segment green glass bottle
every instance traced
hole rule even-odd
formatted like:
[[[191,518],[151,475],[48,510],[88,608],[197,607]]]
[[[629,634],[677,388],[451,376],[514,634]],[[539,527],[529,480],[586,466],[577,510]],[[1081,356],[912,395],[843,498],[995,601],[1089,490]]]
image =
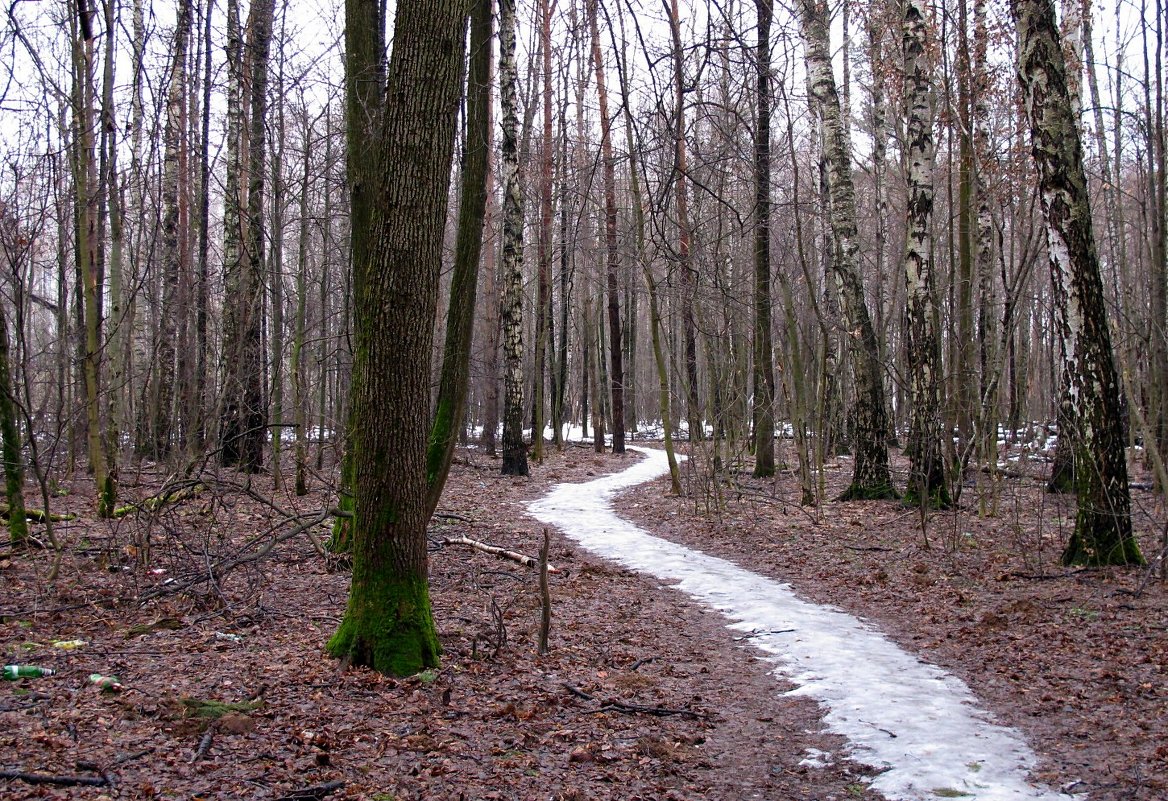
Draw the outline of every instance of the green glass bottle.
[[[6,680],[17,680],[23,678],[37,678],[51,676],[55,674],[54,670],[38,666],[28,665],[4,665],[2,673],[2,678]]]

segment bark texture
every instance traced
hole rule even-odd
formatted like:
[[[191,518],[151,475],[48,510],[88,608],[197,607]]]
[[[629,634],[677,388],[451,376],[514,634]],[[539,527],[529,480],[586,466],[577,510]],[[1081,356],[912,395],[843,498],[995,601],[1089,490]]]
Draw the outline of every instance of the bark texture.
[[[949,502],[942,451],[942,425],[939,394],[940,346],[935,326],[931,222],[934,199],[933,173],[935,156],[931,67],[927,57],[930,47],[928,7],[924,0],[904,0],[903,9],[904,94],[908,106],[907,145],[907,191],[906,248],[904,260],[907,305],[906,327],[912,414],[910,438],[911,468],[906,497],[914,503],[947,506]]]
[[[831,227],[835,243],[831,264],[851,350],[856,398],[852,411],[851,426],[854,451],[854,470],[852,483],[840,500],[896,498],[889,469],[887,447],[887,418],[878,343],[868,310],[857,263],[859,245],[856,218],[856,199],[851,166],[851,143],[842,119],[840,99],[832,67],[826,8],[816,0],[800,0],[798,7],[806,54],[809,89],[821,115]]]
[[[775,383],[773,360],[770,251],[771,163],[770,138],[771,104],[771,57],[770,34],[774,0],[756,0],[758,23],[756,49],[757,65],[757,126],[755,134],[755,164],[754,323],[753,335],[754,389],[753,415],[755,464],[753,473],[755,477],[770,477],[775,473],[774,415]]]
[[[1063,554],[1065,564],[1136,564],[1144,562],[1131,529],[1130,502],[1117,379],[1113,358],[1090,208],[1077,115],[1068,85],[1053,3],[1049,0],[1012,0],[1011,11],[1019,32],[1018,75],[1023,90],[1047,234],[1047,247],[1053,287],[1054,324],[1062,345],[1062,372],[1070,429],[1059,433],[1072,439],[1078,506],[1075,528]]]
[[[441,0],[397,7],[385,107],[380,176],[373,214],[375,245],[369,259],[354,265],[357,393],[354,398],[354,456],[357,505],[353,538],[353,574],[347,614],[328,645],[331,654],[382,672],[406,675],[437,664],[440,650],[430,608],[427,573],[426,527],[429,517],[426,451],[430,406],[430,362],[450,176],[464,57],[465,0]]]
[[[515,0],[500,0],[500,48],[499,75],[502,115],[501,172],[503,183],[503,222],[502,269],[504,285],[503,317],[505,374],[502,473],[510,475],[528,475],[527,451],[522,436],[523,398],[522,256],[523,236],[523,197],[518,174],[518,119]]]

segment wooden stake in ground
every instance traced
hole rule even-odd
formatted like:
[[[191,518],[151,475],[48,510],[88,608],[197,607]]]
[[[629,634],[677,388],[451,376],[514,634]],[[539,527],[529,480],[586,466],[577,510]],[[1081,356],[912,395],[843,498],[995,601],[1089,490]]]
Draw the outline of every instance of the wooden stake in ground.
[[[541,599],[541,620],[538,644],[538,652],[541,656],[549,651],[548,643],[551,619],[551,603],[548,579],[549,566],[548,561],[550,542],[548,529],[544,527],[543,532],[543,541],[539,554],[539,583]]]

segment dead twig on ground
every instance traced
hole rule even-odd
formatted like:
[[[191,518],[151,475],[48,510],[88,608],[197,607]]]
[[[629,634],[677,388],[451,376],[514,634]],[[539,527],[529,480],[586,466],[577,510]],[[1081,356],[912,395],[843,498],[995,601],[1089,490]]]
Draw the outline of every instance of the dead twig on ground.
[[[585,700],[598,702],[602,705],[592,713],[612,711],[628,714],[647,714],[660,717],[672,716],[676,715],[693,719],[704,719],[707,714],[685,709],[677,709],[629,703],[613,699],[600,699],[568,683],[564,683],[563,687],[573,695]]]
[[[318,801],[340,789],[344,786],[345,781],[337,780],[318,785],[297,790],[280,797],[276,801]]]

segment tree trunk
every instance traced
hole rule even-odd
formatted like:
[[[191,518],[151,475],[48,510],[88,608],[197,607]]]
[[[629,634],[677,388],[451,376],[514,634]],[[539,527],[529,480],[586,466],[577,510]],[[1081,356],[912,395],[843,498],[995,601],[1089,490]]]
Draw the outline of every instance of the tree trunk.
[[[474,317],[477,300],[478,267],[482,248],[489,171],[488,167],[491,45],[493,0],[473,0],[470,45],[470,69],[466,97],[466,130],[461,179],[458,225],[442,364],[436,408],[431,426],[427,457],[428,502],[430,515],[436,507],[448,475],[458,432],[465,413]]]
[[[616,454],[625,453],[624,385],[619,304],[619,254],[617,238],[617,222],[615,162],[611,136],[611,120],[609,116],[605,73],[600,43],[598,16],[598,0],[589,0],[588,10],[592,42],[592,59],[596,76],[601,134],[601,145],[604,181],[605,224],[604,229],[606,259],[605,282],[607,298],[609,369],[611,397],[612,452]]]
[[[187,57],[191,26],[191,10],[189,4],[182,3],[178,8],[169,72],[163,145],[164,149],[162,191],[163,217],[161,231],[162,306],[155,354],[157,383],[149,443],[149,454],[156,460],[164,459],[170,455],[174,437],[173,431],[178,325],[181,316],[179,298],[186,232],[182,217],[184,199],[180,197],[180,172],[185,163],[187,111]]]
[[[774,414],[775,384],[773,360],[770,246],[771,164],[770,139],[771,105],[771,59],[770,34],[774,0],[756,0],[758,22],[756,50],[757,64],[757,118],[755,136],[755,164],[754,319],[753,334],[754,392],[753,415],[755,462],[753,476],[770,478],[775,473]]]
[[[406,676],[438,664],[439,646],[430,608],[427,572],[426,527],[429,517],[426,447],[430,407],[430,364],[451,167],[465,47],[465,1],[445,0],[426,4],[404,4],[397,7],[384,117],[383,150],[373,222],[375,247],[368,261],[354,264],[356,365],[358,391],[354,398],[356,489],[352,584],[345,619],[327,645],[331,654],[383,672]]]
[[[518,122],[515,0],[500,0],[500,49],[499,74],[502,116],[501,169],[503,181],[503,235],[502,268],[504,287],[503,318],[505,377],[502,472],[506,475],[528,475],[527,454],[522,435],[523,413],[523,341],[522,318],[523,285],[522,262],[523,232],[523,198],[518,175]]]
[[[1024,93],[1046,230],[1053,289],[1055,332],[1062,344],[1062,371],[1073,429],[1060,434],[1071,437],[1074,448],[1078,509],[1075,527],[1062,557],[1065,564],[1117,564],[1144,563],[1131,529],[1130,506],[1117,376],[1114,365],[1090,210],[1077,117],[1073,111],[1052,0],[1012,0],[1011,11],[1019,32],[1018,76]]]
[[[672,43],[674,106],[673,114],[674,162],[674,186],[678,233],[677,259],[680,272],[681,312],[684,344],[685,388],[687,402],[686,413],[691,441],[701,441],[704,437],[704,425],[698,385],[696,325],[694,314],[698,274],[692,263],[690,248],[691,233],[689,224],[687,183],[689,179],[687,164],[684,71],[684,56],[680,34],[680,18],[677,0],[662,0],[669,21]]]
[[[108,469],[101,424],[100,403],[100,357],[102,350],[101,297],[102,283],[99,273],[99,252],[102,246],[98,231],[98,192],[95,158],[95,126],[93,76],[94,36],[93,25],[95,13],[88,0],[75,0],[74,24],[76,29],[72,42],[73,93],[71,98],[73,114],[73,172],[75,191],[75,254],[80,296],[77,304],[83,336],[80,349],[89,462],[98,490],[98,513],[103,517],[112,510],[116,495],[115,477]]]
[[[856,399],[853,407],[851,424],[854,449],[854,470],[852,483],[842,496],[841,500],[896,498],[888,465],[886,411],[877,338],[869,316],[857,263],[858,241],[855,192],[851,172],[851,145],[844,129],[831,61],[825,8],[815,0],[800,0],[799,7],[811,93],[820,111],[830,197],[830,219],[836,245],[832,265],[851,346]]]
[[[25,511],[23,491],[24,477],[23,472],[22,441],[17,416],[17,407],[12,379],[8,326],[3,304],[0,304],[0,435],[5,483],[8,514],[9,542],[15,547],[21,547],[27,543],[29,534]]]
[[[943,430],[939,399],[940,347],[934,324],[933,248],[930,228],[934,197],[933,176],[935,149],[933,138],[934,113],[931,68],[927,54],[933,50],[929,34],[928,7],[924,0],[905,0],[903,7],[904,95],[908,107],[907,143],[907,236],[904,262],[907,292],[906,335],[912,405],[912,423],[910,437],[911,468],[906,496],[909,503],[933,506],[948,506],[949,500],[942,450]]]

